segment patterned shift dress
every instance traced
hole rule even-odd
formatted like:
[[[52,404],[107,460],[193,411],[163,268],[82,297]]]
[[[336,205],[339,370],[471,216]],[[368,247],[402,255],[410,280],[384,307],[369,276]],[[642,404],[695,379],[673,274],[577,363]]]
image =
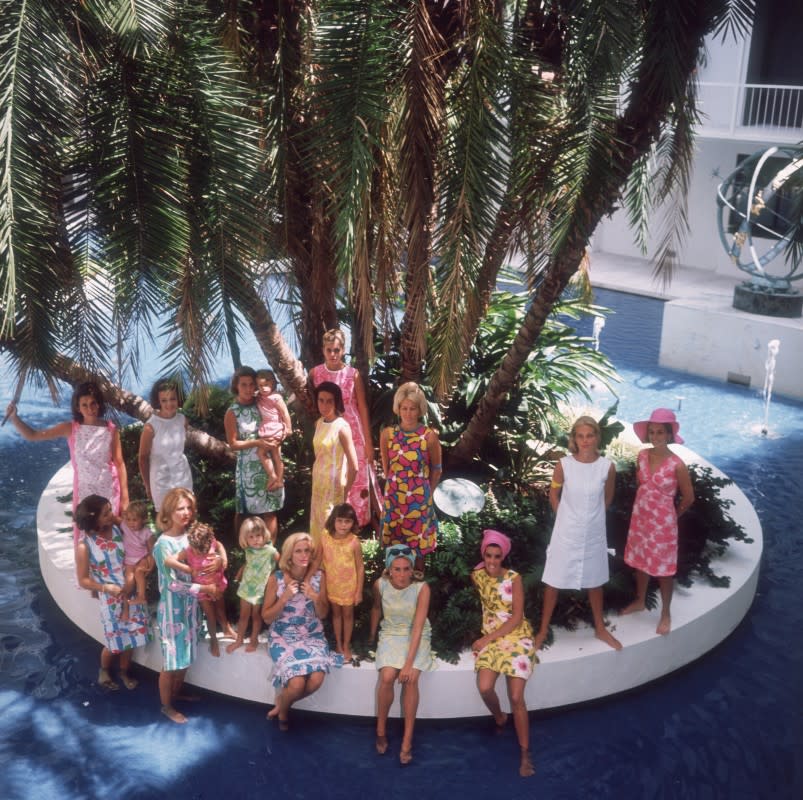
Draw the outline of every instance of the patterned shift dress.
[[[357,539],[356,535],[352,533],[341,539],[334,538],[328,531],[324,530],[321,539],[321,544],[323,556],[322,564],[327,580],[327,592],[329,601],[340,606],[355,606],[355,593],[357,589],[357,575],[353,545]]]
[[[238,597],[253,605],[261,605],[263,600],[267,582],[277,563],[277,549],[269,543],[260,548],[245,547],[245,564],[237,593]]]
[[[279,617],[269,627],[269,649],[273,665],[273,684],[275,688],[284,688],[291,678],[308,675],[317,672],[329,673],[331,668],[342,666],[342,656],[330,652],[324,633],[323,622],[318,617],[312,600],[299,591],[284,606]],[[282,570],[276,570],[277,596],[281,596],[285,590],[285,579]],[[310,579],[313,589],[319,592],[321,580],[320,569]]]
[[[506,635],[491,642],[479,652],[475,661],[475,670],[488,669],[494,672],[526,680],[531,676],[534,666],[538,661],[534,646],[532,629],[528,620],[524,616],[519,625]],[[520,578],[514,570],[507,570],[498,578],[491,577],[483,567],[472,572],[472,579],[479,592],[482,604],[483,618],[482,633],[485,635],[493,632],[508,620],[512,614],[513,592],[513,581]]]
[[[267,487],[267,477],[255,447],[237,450],[235,478],[236,496],[236,509],[238,513],[260,515],[280,510],[284,503],[284,487],[268,492]],[[237,423],[237,440],[257,440],[259,428],[263,421],[255,402],[246,406],[235,401],[230,407]]]
[[[678,531],[675,499],[678,489],[676,467],[684,462],[672,452],[651,474],[649,462],[649,448],[639,451],[638,458],[638,488],[633,508],[624,558],[627,564],[651,576],[660,577],[675,576],[677,569]]]
[[[388,446],[388,471],[385,488],[383,527],[383,545],[388,546],[395,543],[406,544],[421,555],[434,551],[437,544],[438,525],[432,501],[432,493],[430,483],[430,456],[426,439],[429,429],[422,424],[412,431],[405,431],[398,425],[392,429]]]
[[[102,592],[99,599],[101,623],[103,628],[106,646],[113,654],[146,645],[150,638],[146,605],[130,605],[129,622],[121,622],[122,604],[119,598]],[[122,587],[124,583],[124,550],[121,530],[115,526],[112,530],[112,536],[109,540],[82,534],[81,542],[87,546],[90,577],[99,583],[113,584]]]

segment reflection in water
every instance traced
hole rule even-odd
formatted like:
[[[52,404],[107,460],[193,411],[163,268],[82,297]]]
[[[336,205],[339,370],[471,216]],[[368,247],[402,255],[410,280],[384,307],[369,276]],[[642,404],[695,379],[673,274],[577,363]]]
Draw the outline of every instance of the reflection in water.
[[[289,734],[279,734],[258,706],[210,694],[186,711],[193,717],[187,726],[173,726],[160,716],[154,675],[140,670],[141,686],[132,692],[103,693],[96,685],[98,646],[75,628],[52,603],[38,574],[34,510],[43,486],[68,455],[64,443],[25,444],[7,426],[0,430],[0,498],[0,762],[0,799],[182,798],[344,798],[353,796],[443,798],[616,798],[796,800],[803,796],[803,680],[803,609],[799,601],[803,572],[799,478],[803,470],[803,405],[773,398],[773,437],[761,437],[762,399],[755,391],[696,379],[656,367],[661,319],[661,302],[602,292],[597,301],[618,311],[608,319],[600,348],[611,356],[625,378],[618,388],[621,419],[641,419],[657,406],[675,407],[677,395],[684,398],[678,414],[687,443],[734,478],[756,506],[764,528],[765,552],[756,600],[748,617],[722,645],[693,665],[646,688],[588,706],[533,714],[531,728],[537,775],[525,783],[518,777],[514,733],[495,738],[485,720],[419,722],[413,764],[402,772],[395,757],[401,729],[391,728],[391,750],[383,759],[374,754],[372,720],[297,714]],[[23,399],[22,414],[38,426],[66,418],[66,411]],[[0,392],[9,395],[7,375]]]

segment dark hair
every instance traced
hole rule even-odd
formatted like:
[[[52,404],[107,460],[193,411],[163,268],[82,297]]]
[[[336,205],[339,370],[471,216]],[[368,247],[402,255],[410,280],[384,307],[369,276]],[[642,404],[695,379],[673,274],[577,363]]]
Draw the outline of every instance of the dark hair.
[[[672,423],[663,422],[661,423],[664,427],[667,433],[668,439],[668,443],[675,443],[675,438]]]
[[[84,498],[77,506],[74,517],[75,522],[79,529],[87,533],[92,533],[97,531],[98,520],[105,507],[110,504],[108,499],[99,495],[92,494]]]
[[[234,371],[231,381],[230,387],[231,393],[237,395],[238,393],[238,385],[241,377],[250,377],[256,381],[256,373],[254,369],[248,366],[241,366]]]
[[[98,417],[104,417],[106,410],[106,403],[101,390],[96,382],[91,381],[78,384],[74,389],[71,401],[71,409],[74,420],[80,423],[83,422],[83,416],[79,409],[79,404],[80,398],[87,396],[93,397],[96,401],[98,405]]]
[[[259,379],[266,380],[272,382],[275,389],[277,385],[277,380],[275,374],[272,370],[266,369],[261,369],[256,371],[256,379],[259,380]]]
[[[342,503],[334,506],[325,524],[326,529],[331,535],[334,531],[336,518],[349,518],[353,521],[352,531],[356,533],[359,529],[359,521],[355,510],[350,503]]]
[[[333,395],[335,402],[335,407],[338,415],[344,414],[345,410],[341,389],[336,383],[329,381],[325,381],[315,386],[314,391],[316,410],[319,394],[322,392],[326,392]]]
[[[183,405],[185,399],[183,385],[179,378],[159,378],[153,385],[150,394],[149,401],[152,408],[156,410],[160,409],[159,392],[175,391],[179,406]]]

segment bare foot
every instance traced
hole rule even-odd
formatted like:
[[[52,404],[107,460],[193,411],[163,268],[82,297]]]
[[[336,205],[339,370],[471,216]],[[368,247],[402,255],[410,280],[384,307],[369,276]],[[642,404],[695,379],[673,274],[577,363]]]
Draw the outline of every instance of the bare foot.
[[[210,652],[213,657],[220,657],[220,652],[219,645],[216,637],[212,637],[210,640]]]
[[[671,629],[671,618],[667,613],[666,615],[662,614],[658,625],[656,629],[656,633],[660,635],[664,636],[670,633]]]
[[[109,673],[106,669],[100,668],[98,676],[98,684],[103,688],[112,691],[116,691],[120,688],[118,683],[114,681]]]
[[[246,647],[246,652],[257,652],[259,642],[255,637],[252,637]]]
[[[173,722],[179,724],[185,724],[188,720],[183,714],[171,706],[161,706],[161,713]]]
[[[385,754],[388,748],[388,740],[386,735],[382,735],[376,734],[375,746],[376,752],[381,755]]]
[[[620,615],[626,615],[646,610],[646,606],[643,601],[635,600],[620,611]]]
[[[232,628],[230,624],[226,623],[223,629],[222,638],[227,639],[236,639],[237,635],[236,631]]]
[[[542,649],[544,643],[547,637],[547,632],[538,632],[534,638],[534,649],[537,651]]]
[[[348,648],[344,647],[343,651],[342,651],[344,663],[352,662],[353,657],[352,651]]]
[[[147,599],[145,596],[139,597],[141,596],[137,596],[129,600],[129,605],[143,605],[147,604]]]
[[[495,734],[499,735],[503,734],[506,724],[508,720],[508,714],[503,712],[499,718],[494,717],[495,727]]]
[[[132,690],[138,686],[138,680],[130,676],[128,672],[120,671],[119,677],[126,689]]]
[[[615,650],[621,650],[623,646],[620,641],[613,636],[605,627],[600,630],[596,630],[595,635],[599,640],[607,644]]]
[[[235,637],[235,641],[226,647],[226,651],[229,655],[232,653],[244,644],[243,640]]]
[[[522,777],[529,777],[535,774],[535,770],[528,750],[522,750],[519,771],[519,775]]]
[[[403,743],[399,756],[400,765],[405,766],[411,763],[413,759],[412,750],[411,746],[405,748]]]
[[[273,708],[266,714],[266,719],[273,719],[279,716],[279,701],[280,695],[278,692],[275,697],[275,704]]]

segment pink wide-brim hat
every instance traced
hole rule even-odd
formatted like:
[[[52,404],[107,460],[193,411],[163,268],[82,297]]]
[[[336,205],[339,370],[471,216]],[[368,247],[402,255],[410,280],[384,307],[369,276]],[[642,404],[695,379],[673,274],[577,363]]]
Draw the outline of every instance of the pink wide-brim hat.
[[[665,408],[658,408],[652,412],[649,419],[633,423],[633,428],[635,433],[642,442],[648,443],[648,425],[651,423],[661,423],[671,425],[674,442],[679,444],[683,444],[684,440],[679,434],[679,424],[673,411]]]

